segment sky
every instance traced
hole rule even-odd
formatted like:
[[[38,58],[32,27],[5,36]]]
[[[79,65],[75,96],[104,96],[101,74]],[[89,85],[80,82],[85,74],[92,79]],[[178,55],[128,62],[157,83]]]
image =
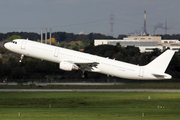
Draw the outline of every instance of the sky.
[[[113,33],[114,37],[118,37],[119,34],[124,34],[128,35],[134,33],[142,33],[144,24],[144,10],[146,10],[146,24],[147,32],[150,34],[156,33],[157,34],[166,34],[164,29],[165,25],[165,21],[167,21],[167,34],[180,34],[180,0],[0,0],[0,33],[15,32],[21,31],[22,32],[34,32],[40,34],[42,27],[45,32],[45,28],[52,28],[52,32],[64,32],[77,34],[81,33],[85,34],[94,33],[99,33],[107,35],[112,35],[110,21],[111,23],[110,15],[113,14],[114,16],[113,21]]]

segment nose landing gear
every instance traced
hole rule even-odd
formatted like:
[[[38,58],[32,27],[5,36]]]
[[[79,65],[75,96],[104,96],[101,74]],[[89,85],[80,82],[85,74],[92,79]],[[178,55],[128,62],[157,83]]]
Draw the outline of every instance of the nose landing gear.
[[[20,58],[19,62],[23,62],[22,61],[24,57],[23,53]]]

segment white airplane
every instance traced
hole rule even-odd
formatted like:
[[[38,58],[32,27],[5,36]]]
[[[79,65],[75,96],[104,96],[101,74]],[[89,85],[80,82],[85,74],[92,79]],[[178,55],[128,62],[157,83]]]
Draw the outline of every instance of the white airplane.
[[[83,71],[83,73],[86,71],[96,72],[113,76],[121,78],[132,79],[152,80],[153,79],[172,79],[171,75],[165,73],[165,71],[168,65],[174,54],[174,51],[170,50],[167,50],[155,59],[148,64],[144,66],[135,65],[115,60],[97,56],[86,53],[76,51],[59,47],[33,41],[24,39],[17,39],[10,42],[8,42],[4,44],[5,48],[11,51],[22,55],[21,56],[20,62],[21,62],[24,56],[29,56],[40,59],[49,61],[54,62],[59,64],[59,68],[66,71],[79,70],[79,69]]]

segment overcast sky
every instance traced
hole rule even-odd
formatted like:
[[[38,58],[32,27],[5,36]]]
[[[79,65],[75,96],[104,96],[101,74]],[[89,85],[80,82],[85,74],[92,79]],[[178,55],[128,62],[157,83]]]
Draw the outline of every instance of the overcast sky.
[[[144,10],[146,10],[147,16],[147,22],[146,20],[147,28],[147,33],[152,34],[155,29],[157,34],[164,34],[165,21],[167,21],[167,27],[169,28],[167,31],[168,34],[180,34],[180,0],[0,0],[0,33],[4,33],[8,32],[19,31],[19,29],[24,32],[33,32],[40,33],[41,28],[52,28],[52,32],[65,31],[63,32],[73,33],[77,34],[81,32],[81,33],[88,34],[92,32],[110,35],[110,15],[112,11],[114,15],[114,37],[116,37],[120,34],[127,34],[132,33],[136,31],[142,31],[144,23]]]

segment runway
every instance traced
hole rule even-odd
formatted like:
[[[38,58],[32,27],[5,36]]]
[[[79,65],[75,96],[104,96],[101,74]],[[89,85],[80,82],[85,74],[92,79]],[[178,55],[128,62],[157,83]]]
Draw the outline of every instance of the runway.
[[[0,89],[0,92],[180,92],[180,89]]]

